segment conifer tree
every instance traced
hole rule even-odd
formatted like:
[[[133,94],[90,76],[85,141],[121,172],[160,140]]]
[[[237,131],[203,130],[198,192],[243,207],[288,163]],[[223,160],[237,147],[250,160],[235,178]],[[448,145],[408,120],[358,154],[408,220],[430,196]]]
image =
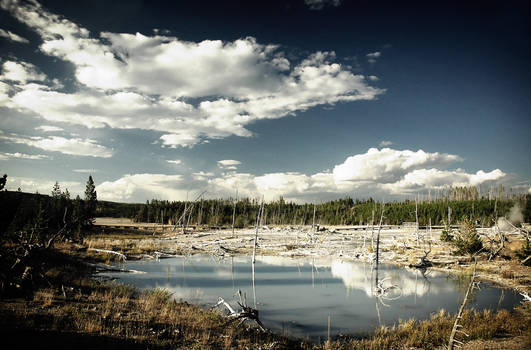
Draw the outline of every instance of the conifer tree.
[[[97,194],[92,176],[90,174],[86,186],[84,203],[85,205],[85,219],[87,224],[91,225],[93,222],[96,215],[97,201]]]

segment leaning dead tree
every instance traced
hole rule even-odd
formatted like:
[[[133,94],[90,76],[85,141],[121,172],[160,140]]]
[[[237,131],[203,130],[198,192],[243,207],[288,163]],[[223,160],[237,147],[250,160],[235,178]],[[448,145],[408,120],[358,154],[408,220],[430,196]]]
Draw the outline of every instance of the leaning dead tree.
[[[470,281],[469,285],[466,292],[462,303],[460,307],[450,335],[448,346],[448,350],[453,350],[455,346],[459,347],[464,343],[456,339],[457,333],[463,334],[465,337],[469,337],[469,335],[463,331],[458,328],[464,327],[460,324],[464,310],[470,294],[474,288],[479,288],[474,280],[476,277],[476,271],[477,259],[475,259],[473,272]]]
[[[182,231],[184,234],[187,224],[187,219],[186,221],[187,215],[193,210],[195,203],[208,191],[204,190],[206,191],[201,192],[194,200],[190,206],[187,206],[187,203],[185,203],[185,208],[183,212],[177,222],[176,222],[172,231],[176,231],[177,228],[180,224],[182,227]]]

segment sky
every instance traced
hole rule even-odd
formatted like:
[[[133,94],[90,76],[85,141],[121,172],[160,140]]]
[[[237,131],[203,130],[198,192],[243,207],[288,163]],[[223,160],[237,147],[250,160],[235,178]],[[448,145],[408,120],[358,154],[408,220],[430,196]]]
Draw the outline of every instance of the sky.
[[[345,197],[391,200],[438,194],[451,186],[476,186],[483,193],[501,184],[514,193],[531,193],[531,114],[531,5],[526,1],[457,1],[407,2],[319,0],[265,1],[161,1],[133,0],[123,1],[79,0],[28,1],[0,0],[0,172],[8,174],[7,189],[50,194],[55,181],[74,195],[83,194],[88,176],[93,175],[99,199],[126,202],[144,202],[151,199],[190,200],[205,190],[208,198],[243,196],[271,200],[280,198],[297,202],[316,202]]]

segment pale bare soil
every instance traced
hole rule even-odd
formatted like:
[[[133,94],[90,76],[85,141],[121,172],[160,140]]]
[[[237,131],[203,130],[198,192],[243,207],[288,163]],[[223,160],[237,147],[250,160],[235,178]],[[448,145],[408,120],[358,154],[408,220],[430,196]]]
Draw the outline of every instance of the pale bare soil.
[[[265,226],[259,228],[257,238],[257,255],[294,257],[301,256],[333,258],[374,262],[376,258],[378,227],[339,227],[329,226],[314,230],[309,226],[293,226],[271,227]],[[113,250],[125,253],[130,258],[153,258],[162,253],[172,255],[210,254],[219,256],[252,254],[256,232],[255,228],[229,230],[194,231],[190,230],[183,233],[182,229],[149,232],[139,237],[132,237],[128,235],[97,235],[85,239],[85,244],[90,248]],[[380,230],[379,263],[391,263],[408,266],[419,265],[423,257],[431,264],[429,268],[454,272],[471,272],[472,261],[470,257],[455,255],[453,246],[440,241],[441,230],[416,230],[412,227],[404,228],[388,228]],[[531,290],[531,268],[523,266],[513,259],[514,251],[522,246],[523,238],[521,234],[510,231],[506,233],[507,241],[498,258],[488,261],[486,254],[479,258],[478,270],[479,278],[497,283],[529,294]],[[491,233],[491,229],[477,229],[486,239]]]

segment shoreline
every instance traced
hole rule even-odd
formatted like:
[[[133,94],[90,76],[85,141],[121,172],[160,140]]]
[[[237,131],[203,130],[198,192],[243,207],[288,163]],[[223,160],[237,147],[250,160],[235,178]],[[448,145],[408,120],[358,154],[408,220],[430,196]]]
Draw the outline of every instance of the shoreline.
[[[397,326],[378,329],[375,333],[362,338],[336,337],[330,342],[315,344],[299,339],[290,339],[278,334],[260,332],[251,324],[244,326],[229,321],[218,313],[189,303],[172,301],[163,290],[142,291],[115,283],[97,281],[93,276],[95,269],[81,262],[99,263],[118,261],[120,254],[98,252],[90,249],[106,249],[124,254],[128,259],[154,257],[156,252],[170,254],[251,255],[255,229],[237,230],[233,238],[232,231],[199,232],[172,237],[125,232],[100,234],[96,231],[86,237],[83,244],[61,243],[54,248],[65,262],[65,267],[52,267],[61,278],[51,287],[40,287],[28,298],[2,300],[0,306],[4,318],[0,330],[5,333],[12,329],[14,334],[29,332],[39,339],[53,333],[60,339],[68,332],[67,338],[83,339],[87,348],[93,348],[92,342],[119,344],[125,348],[180,348],[217,349],[221,348],[306,349],[391,349],[414,348],[437,349],[447,341],[450,328],[455,317],[444,312],[435,314],[428,320],[397,321]],[[259,232],[258,255],[330,257],[356,261],[371,259],[373,252],[359,250],[360,237],[330,230],[313,233],[287,227],[273,227]],[[531,342],[531,302],[510,311],[490,312],[483,313],[467,310],[463,319],[472,340],[470,349],[478,349],[490,342],[497,344],[494,348],[525,349]],[[404,266],[415,262],[425,254],[421,247],[408,247],[412,240],[393,236],[395,232],[382,232],[382,263]],[[484,266],[480,274],[487,279],[499,272],[501,277],[494,281],[497,285],[513,289],[529,275],[529,268],[524,266],[522,271],[508,265],[506,261],[497,261]],[[451,259],[445,254],[446,244],[432,244],[431,252],[436,260],[444,262],[444,267],[431,267],[436,270],[451,273],[465,273],[469,267],[463,265],[462,256]],[[512,276],[501,276],[500,265],[512,272]],[[529,291],[529,282],[522,283],[523,291]],[[365,237],[366,249],[371,242]]]

